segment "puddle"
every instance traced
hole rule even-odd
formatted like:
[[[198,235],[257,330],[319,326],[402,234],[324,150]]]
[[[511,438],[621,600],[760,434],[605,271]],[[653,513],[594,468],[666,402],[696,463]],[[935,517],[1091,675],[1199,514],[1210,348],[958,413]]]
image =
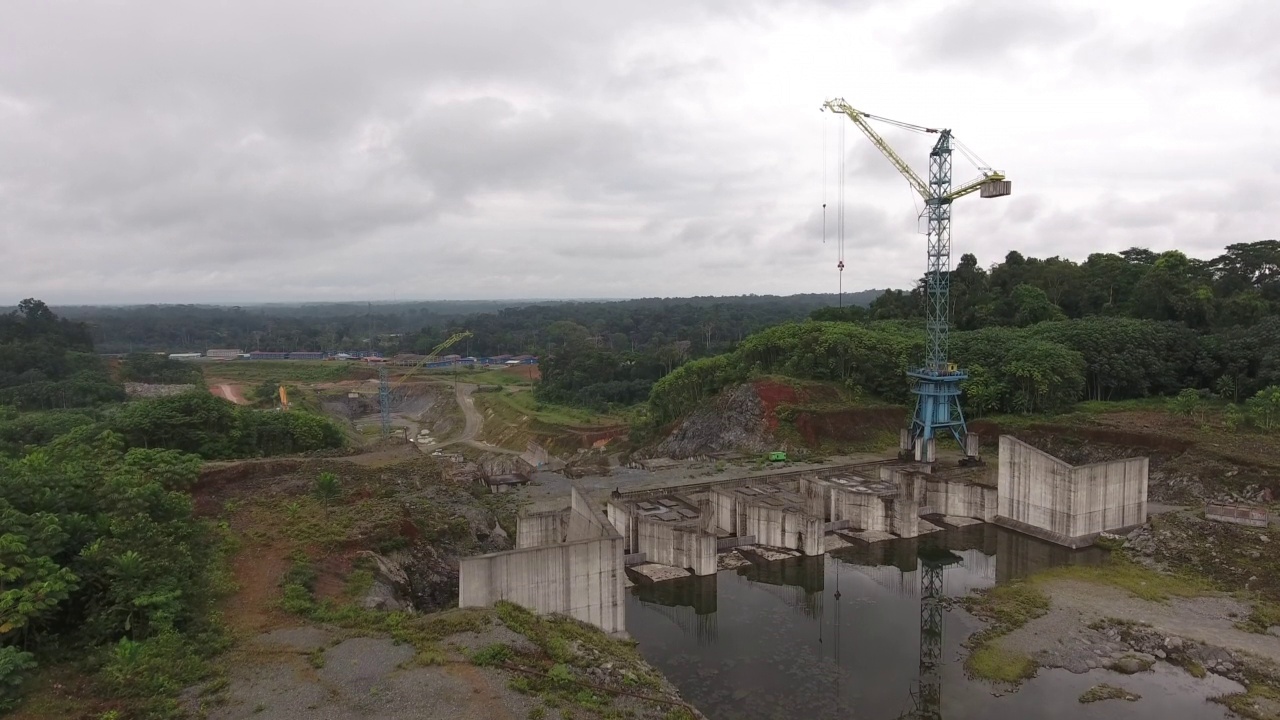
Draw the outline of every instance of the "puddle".
[[[799,558],[629,589],[626,626],[646,659],[665,673],[686,697],[713,720],[833,719],[910,717],[1003,720],[1030,718],[1132,718],[1136,720],[1223,718],[1225,709],[1204,699],[1239,688],[1220,678],[1197,680],[1177,669],[1158,664],[1155,672],[1126,677],[1102,669],[1080,676],[1061,670],[1045,670],[1015,693],[1001,695],[988,683],[968,680],[963,673],[961,641],[982,624],[961,612],[948,612],[919,598],[933,586],[951,598],[1061,564],[1098,564],[1103,553],[1094,549],[1071,551],[989,525],[929,534],[925,537],[844,548],[818,558]],[[1110,701],[1081,705],[1079,694],[1103,681],[1143,695],[1138,702]],[[921,654],[938,662],[922,670]]]

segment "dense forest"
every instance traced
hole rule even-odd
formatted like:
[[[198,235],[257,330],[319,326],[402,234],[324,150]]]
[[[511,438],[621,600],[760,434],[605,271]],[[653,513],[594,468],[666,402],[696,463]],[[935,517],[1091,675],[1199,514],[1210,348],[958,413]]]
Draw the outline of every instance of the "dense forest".
[[[1231,403],[1230,417],[1270,429],[1280,407],[1280,242],[1265,241],[1229,246],[1223,255],[1210,261],[1193,260],[1176,251],[1157,254],[1136,248],[1119,254],[1095,254],[1080,264],[1058,258],[1041,260],[1012,253],[987,271],[966,254],[950,277],[956,330],[951,335],[951,358],[970,371],[962,399],[969,414],[1057,412],[1082,399],[1117,400],[1159,395],[1217,396]],[[781,324],[747,338],[731,352],[686,363],[656,383],[649,401],[654,423],[672,421],[721,388],[756,374],[775,373],[802,378],[839,381],[869,397],[902,404],[910,399],[904,372],[922,357],[924,340],[922,287],[909,292],[889,291],[865,308],[817,309],[809,322]]]
[[[779,322],[803,318],[816,308],[837,304],[836,295],[819,295],[674,298],[654,298],[618,301],[521,303],[510,301],[383,303],[366,305],[361,303],[238,307],[179,305],[57,308],[63,316],[84,322],[99,353],[204,351],[217,346],[249,350],[326,351],[370,349],[392,354],[399,352],[425,353],[458,329],[471,330],[475,335],[458,351],[473,355],[544,353],[556,342],[551,326],[568,320],[587,328],[597,343],[615,351],[655,347],[677,341],[695,342],[701,348],[724,349],[747,334]],[[845,294],[844,303],[867,305],[880,291],[865,291]]]
[[[195,481],[202,460],[261,456],[338,447],[345,443],[342,431],[328,419],[301,411],[275,412],[238,407],[207,392],[199,368],[155,355],[130,355],[114,369],[96,353],[85,325],[60,318],[40,301],[28,299],[0,319],[0,713],[17,697],[17,689],[38,663],[70,660],[98,669],[102,694],[162,704],[198,672],[202,657],[218,648],[219,636],[208,615],[217,579],[213,561],[221,542],[217,530],[194,518],[187,488]],[[119,378],[137,382],[193,384],[196,389],[176,395],[128,401]]]
[[[79,427],[116,433],[129,447],[175,449],[209,458],[251,457],[338,447],[344,443],[342,431],[326,418],[305,412],[271,413],[236,406],[216,398],[203,389],[203,377],[198,367],[150,354],[131,354],[118,366],[115,378],[106,361],[96,353],[85,325],[58,317],[42,301],[25,299],[16,311],[0,316],[0,456],[20,457],[26,449],[44,444]],[[146,383],[191,384],[197,389],[178,395],[127,402],[122,380]]]

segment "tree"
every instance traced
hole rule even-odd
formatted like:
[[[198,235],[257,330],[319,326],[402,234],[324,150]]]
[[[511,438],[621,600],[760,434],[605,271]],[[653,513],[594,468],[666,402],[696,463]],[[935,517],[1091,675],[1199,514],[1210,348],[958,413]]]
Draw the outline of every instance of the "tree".
[[[1280,386],[1270,386],[1261,390],[1248,401],[1247,408],[1253,421],[1259,428],[1269,432],[1280,426]]]

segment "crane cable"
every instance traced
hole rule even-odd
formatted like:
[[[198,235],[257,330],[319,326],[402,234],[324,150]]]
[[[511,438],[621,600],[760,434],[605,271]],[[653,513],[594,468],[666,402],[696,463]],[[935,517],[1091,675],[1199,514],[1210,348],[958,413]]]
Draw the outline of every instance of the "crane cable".
[[[828,168],[829,160],[827,146],[827,130],[829,123],[827,116],[823,113],[822,122],[822,170],[823,174],[822,187],[822,241],[825,246],[827,233],[827,203],[828,181]]]
[[[843,273],[845,265],[844,260],[845,200],[845,164],[846,160],[845,123],[840,124],[838,175],[838,200],[839,204],[837,216],[838,274],[838,307],[843,307]]]

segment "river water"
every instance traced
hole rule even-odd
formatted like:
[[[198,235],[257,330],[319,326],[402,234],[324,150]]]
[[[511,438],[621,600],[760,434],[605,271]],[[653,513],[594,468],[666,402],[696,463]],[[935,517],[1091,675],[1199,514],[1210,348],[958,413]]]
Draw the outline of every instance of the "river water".
[[[1055,565],[1100,562],[1100,550],[1071,551],[988,524],[916,538],[845,548],[820,557],[795,559],[632,588],[627,607],[627,627],[645,658],[667,675],[687,699],[714,720],[885,719],[904,717],[1001,720],[1089,718],[1132,718],[1136,720],[1194,720],[1224,717],[1224,709],[1204,698],[1239,688],[1217,677],[1197,681],[1181,670],[1159,662],[1153,672],[1127,677],[1103,669],[1076,676],[1064,670],[1043,670],[1014,694],[964,676],[962,641],[982,624],[960,610],[930,612],[920,596],[937,597],[921,584],[940,581],[941,596],[955,597]],[[1139,702],[1108,701],[1082,705],[1076,700],[1084,690],[1106,681],[1144,696]],[[939,658],[935,673],[921,672],[921,651]]]

